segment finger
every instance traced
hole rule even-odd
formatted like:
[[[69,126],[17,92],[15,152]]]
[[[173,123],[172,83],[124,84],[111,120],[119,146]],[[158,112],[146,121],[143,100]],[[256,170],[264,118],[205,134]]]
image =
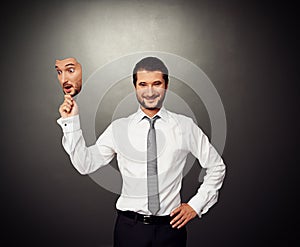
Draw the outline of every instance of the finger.
[[[178,213],[180,214],[176,215],[176,217],[171,220],[170,224],[173,225],[175,224],[182,219],[183,215],[182,213]]]
[[[64,103],[69,104],[67,105],[72,106],[73,104],[73,100],[69,98],[65,98]]]
[[[189,219],[186,219],[176,228],[179,229],[186,225],[189,221]]]
[[[176,221],[182,217],[183,213],[181,209],[177,210],[174,214],[171,215],[174,216],[174,217],[171,222],[175,222]]]
[[[71,109],[70,107],[65,106],[63,109],[64,112],[69,113]]]
[[[180,212],[181,210],[181,206],[180,206],[176,208],[171,212],[170,217],[171,215],[171,217],[176,214]]]
[[[65,93],[64,98],[67,99],[73,100],[72,96],[68,94],[66,94]]]
[[[67,113],[69,113],[71,111],[72,107],[66,103],[63,103],[61,108],[62,108],[63,111]]]
[[[178,219],[172,226],[172,228],[175,228],[182,224],[183,221],[184,223],[185,219],[186,218],[181,217],[183,218]]]

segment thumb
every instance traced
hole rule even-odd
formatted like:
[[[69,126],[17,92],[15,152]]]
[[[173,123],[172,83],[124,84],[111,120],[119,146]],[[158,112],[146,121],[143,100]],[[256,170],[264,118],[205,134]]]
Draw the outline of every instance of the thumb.
[[[71,116],[76,115],[79,113],[79,109],[77,104],[75,100],[74,99],[72,100],[73,106],[71,110],[70,115],[73,115]]]

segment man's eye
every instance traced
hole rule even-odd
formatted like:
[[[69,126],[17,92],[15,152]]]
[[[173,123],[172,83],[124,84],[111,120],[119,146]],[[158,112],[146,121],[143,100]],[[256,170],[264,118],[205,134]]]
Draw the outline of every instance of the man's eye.
[[[157,85],[158,86],[162,84],[162,82],[158,81],[153,83],[155,84],[153,85]]]
[[[71,73],[75,72],[75,69],[74,68],[70,68],[68,71]]]
[[[57,74],[60,75],[62,72],[63,71],[57,70]]]
[[[142,82],[138,84],[140,85],[138,86],[146,86],[146,83]]]

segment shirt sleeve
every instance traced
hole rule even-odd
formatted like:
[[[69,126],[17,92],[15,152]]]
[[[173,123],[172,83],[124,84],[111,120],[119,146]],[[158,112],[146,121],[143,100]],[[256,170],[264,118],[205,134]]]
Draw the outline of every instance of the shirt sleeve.
[[[111,126],[108,127],[98,139],[94,145],[87,147],[84,139],[82,133],[80,126],[80,122],[79,115],[75,115],[67,118],[60,118],[56,121],[61,127],[63,132],[62,143],[65,150],[69,156],[73,166],[77,169],[80,174],[89,174],[106,165],[112,160],[115,154],[111,134]]]
[[[206,174],[204,177],[203,183],[200,186],[196,194],[190,199],[188,203],[197,213],[199,217],[200,217],[209,210],[209,208],[217,202],[218,198],[218,194],[223,182],[225,175],[225,165],[221,157],[218,153],[216,149],[212,146],[207,137],[199,127],[190,119],[189,131],[187,131],[189,137],[187,138],[188,142],[188,146],[191,153],[198,159],[201,166],[206,169]]]

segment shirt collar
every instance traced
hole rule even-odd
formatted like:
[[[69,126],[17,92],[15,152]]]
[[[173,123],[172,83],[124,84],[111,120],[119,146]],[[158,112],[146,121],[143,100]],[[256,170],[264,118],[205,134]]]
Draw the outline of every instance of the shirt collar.
[[[139,106],[137,111],[134,116],[133,121],[136,123],[140,122],[145,116],[148,117],[142,110],[140,106]],[[157,116],[156,115],[160,117],[163,121],[168,121],[168,116],[169,118],[167,110],[166,110],[163,105],[162,107],[153,117]]]

